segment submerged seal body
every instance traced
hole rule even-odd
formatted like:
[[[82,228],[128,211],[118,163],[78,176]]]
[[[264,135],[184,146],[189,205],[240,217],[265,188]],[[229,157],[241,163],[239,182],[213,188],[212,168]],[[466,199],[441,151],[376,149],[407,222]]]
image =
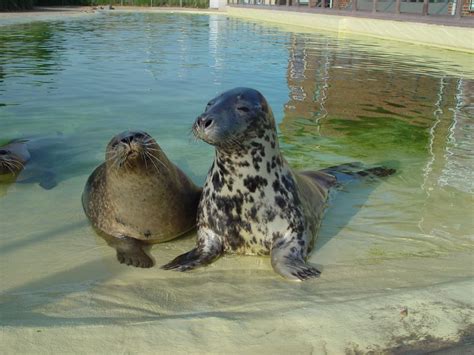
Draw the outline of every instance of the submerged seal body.
[[[208,174],[198,208],[197,224],[198,232],[196,248],[174,259],[162,268],[185,271],[210,263],[226,252],[244,254],[270,255],[273,269],[286,279],[301,280],[318,277],[320,273],[316,268],[306,263],[306,259],[313,246],[327,202],[329,189],[337,184],[337,167],[318,171],[296,172],[291,169],[280,152],[273,114],[264,97],[256,89],[238,88],[224,93],[209,102],[204,113],[198,117],[192,128],[195,136],[216,147],[215,159]],[[342,175],[354,175],[349,166],[343,166]],[[384,169],[372,169],[375,175],[387,173]]]
[[[54,188],[58,183],[58,178],[57,173],[59,161],[62,161],[61,154],[67,154],[67,148],[64,137],[60,134],[53,136],[45,136],[31,137],[12,140],[7,144],[0,147],[0,181],[9,183],[14,181],[18,183],[39,183],[40,186],[48,190]]]
[[[182,171],[169,160],[153,138],[144,132],[132,132],[126,131],[114,137],[107,146],[106,161],[94,170],[86,184],[82,198],[84,211],[94,227],[101,232],[108,244],[116,249],[118,260],[122,263],[139,267],[151,267],[154,263],[145,251],[147,245],[171,240],[194,228],[197,207],[201,191]]]

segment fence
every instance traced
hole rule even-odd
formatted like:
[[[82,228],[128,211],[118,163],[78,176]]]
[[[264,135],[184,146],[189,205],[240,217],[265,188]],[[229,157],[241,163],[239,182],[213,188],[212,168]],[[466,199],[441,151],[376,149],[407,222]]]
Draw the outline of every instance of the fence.
[[[456,18],[474,16],[474,0],[374,0],[228,0],[229,5],[237,4],[241,5],[260,6],[270,6],[298,8],[319,9],[330,12],[333,11],[341,11],[355,13],[363,12],[380,13],[390,13],[397,16],[402,14],[419,15],[423,16],[432,15],[441,15],[452,16]]]

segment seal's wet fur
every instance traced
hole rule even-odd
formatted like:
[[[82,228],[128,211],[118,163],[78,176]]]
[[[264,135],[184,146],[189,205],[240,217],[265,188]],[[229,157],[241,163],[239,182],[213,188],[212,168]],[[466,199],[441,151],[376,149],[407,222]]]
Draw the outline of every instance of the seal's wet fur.
[[[198,117],[193,127],[194,135],[216,147],[216,156],[207,177],[199,205],[197,221],[198,235],[196,248],[174,259],[162,268],[184,271],[208,264],[226,252],[239,254],[270,255],[273,269],[288,280],[303,280],[320,276],[320,272],[305,261],[312,248],[326,205],[329,189],[337,184],[337,178],[328,171],[295,172],[290,168],[280,152],[273,114],[265,98],[256,90],[245,88],[236,88],[220,95],[209,102],[204,113]]]
[[[87,182],[82,197],[84,210],[91,223],[117,252],[119,262],[139,267],[152,267],[153,260],[145,253],[144,248],[148,245],[173,239],[194,228],[196,219],[196,212],[201,190],[176,166],[169,160],[154,139],[146,133],[140,131],[132,132],[126,131],[114,137],[107,146],[106,161],[93,171]]]
[[[300,280],[318,276],[320,271],[304,262],[311,248],[326,204],[328,188],[335,183],[335,178],[323,172],[316,172],[314,176],[294,173],[289,167],[279,149],[274,118],[271,109],[263,96],[253,89],[238,88],[225,93],[210,101],[205,111],[196,121],[194,128],[195,135],[216,147],[216,156],[208,175],[198,209],[198,241],[196,249],[175,259],[163,267],[167,269],[188,270],[211,262],[225,252],[244,254],[271,255],[273,268],[285,278]]]

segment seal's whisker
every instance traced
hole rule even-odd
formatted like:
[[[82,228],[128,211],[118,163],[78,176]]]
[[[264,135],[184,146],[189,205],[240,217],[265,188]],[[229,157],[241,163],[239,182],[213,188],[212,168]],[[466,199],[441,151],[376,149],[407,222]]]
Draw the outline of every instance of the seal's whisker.
[[[17,165],[10,162],[9,161],[8,166],[9,166],[13,168],[14,169],[18,170],[22,170],[22,166]]]
[[[124,158],[124,152],[115,151],[115,154],[109,159],[111,160],[114,167],[121,167],[126,158],[125,156]]]
[[[152,158],[153,157],[150,153],[146,152],[144,153],[150,158],[150,162],[152,163],[155,168],[157,172],[160,172],[159,168],[157,166],[154,162]]]
[[[24,167],[23,163],[19,161],[15,160],[6,160],[7,163],[14,168],[18,169],[19,170],[23,169]]]
[[[152,155],[153,160],[154,159],[165,168],[165,169],[169,171],[169,169],[167,165],[156,156],[154,155]]]
[[[195,130],[195,125],[194,125],[189,129],[188,134],[188,136],[190,141],[196,141],[199,139],[196,136],[197,132]]]
[[[196,142],[200,139],[197,136],[197,132],[195,132],[194,127],[190,130],[190,131],[188,135],[188,138],[190,142]]]
[[[143,160],[144,160],[145,164],[146,170],[148,170],[147,161],[145,154],[146,153],[142,150],[141,152],[140,150],[140,155]]]
[[[149,147],[153,147],[157,146],[157,143],[153,140],[149,139],[151,140],[144,140],[141,142],[143,146],[148,148]]]
[[[161,150],[156,148],[146,147],[146,150],[149,151],[154,151],[161,152]]]
[[[6,164],[11,164],[15,162],[17,162],[11,159],[5,158],[4,157],[3,162]]]
[[[117,157],[117,153],[105,160],[106,162],[110,162],[116,158]]]
[[[120,157],[120,166],[126,165],[125,164],[127,161],[127,156],[126,154],[122,154]]]
[[[11,168],[11,163],[7,162],[5,162],[5,165],[8,170],[13,174],[15,174],[15,173],[12,167]]]
[[[153,142],[149,141],[143,141],[142,144],[143,146],[148,148],[149,147],[154,145]]]
[[[169,171],[169,168],[165,165],[167,164],[165,164],[155,156],[150,153],[148,153],[150,158],[160,164],[167,170]]]
[[[13,175],[14,173],[14,172],[12,168],[8,165],[6,165],[6,167]]]
[[[4,158],[3,161],[12,163],[14,166],[18,166],[19,168],[23,168],[24,166],[24,165],[21,161],[7,158]]]
[[[118,165],[118,159],[119,153],[117,152],[115,152],[110,158],[106,159],[106,163],[110,163],[109,162],[113,165],[111,166],[117,167]]]
[[[0,165],[1,167],[5,167],[9,170],[11,171],[10,169],[7,161],[0,161]]]
[[[151,138],[149,138],[147,139],[142,141],[143,146],[147,147],[147,148],[151,147],[155,147],[157,145],[155,141]]]

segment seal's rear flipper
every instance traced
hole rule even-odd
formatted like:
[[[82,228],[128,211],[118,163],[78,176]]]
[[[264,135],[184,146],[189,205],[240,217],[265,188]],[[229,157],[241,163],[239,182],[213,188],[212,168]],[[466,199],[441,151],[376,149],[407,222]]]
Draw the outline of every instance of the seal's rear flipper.
[[[397,170],[383,165],[369,168],[365,167],[362,163],[358,162],[353,162],[355,163],[350,163],[331,167],[320,170],[321,171],[334,176],[339,184],[347,183],[361,178],[371,178],[386,177],[395,174]]]
[[[39,184],[41,187],[47,190],[49,190],[53,188],[58,184],[56,180],[55,174],[51,172],[46,172],[41,176]]]

